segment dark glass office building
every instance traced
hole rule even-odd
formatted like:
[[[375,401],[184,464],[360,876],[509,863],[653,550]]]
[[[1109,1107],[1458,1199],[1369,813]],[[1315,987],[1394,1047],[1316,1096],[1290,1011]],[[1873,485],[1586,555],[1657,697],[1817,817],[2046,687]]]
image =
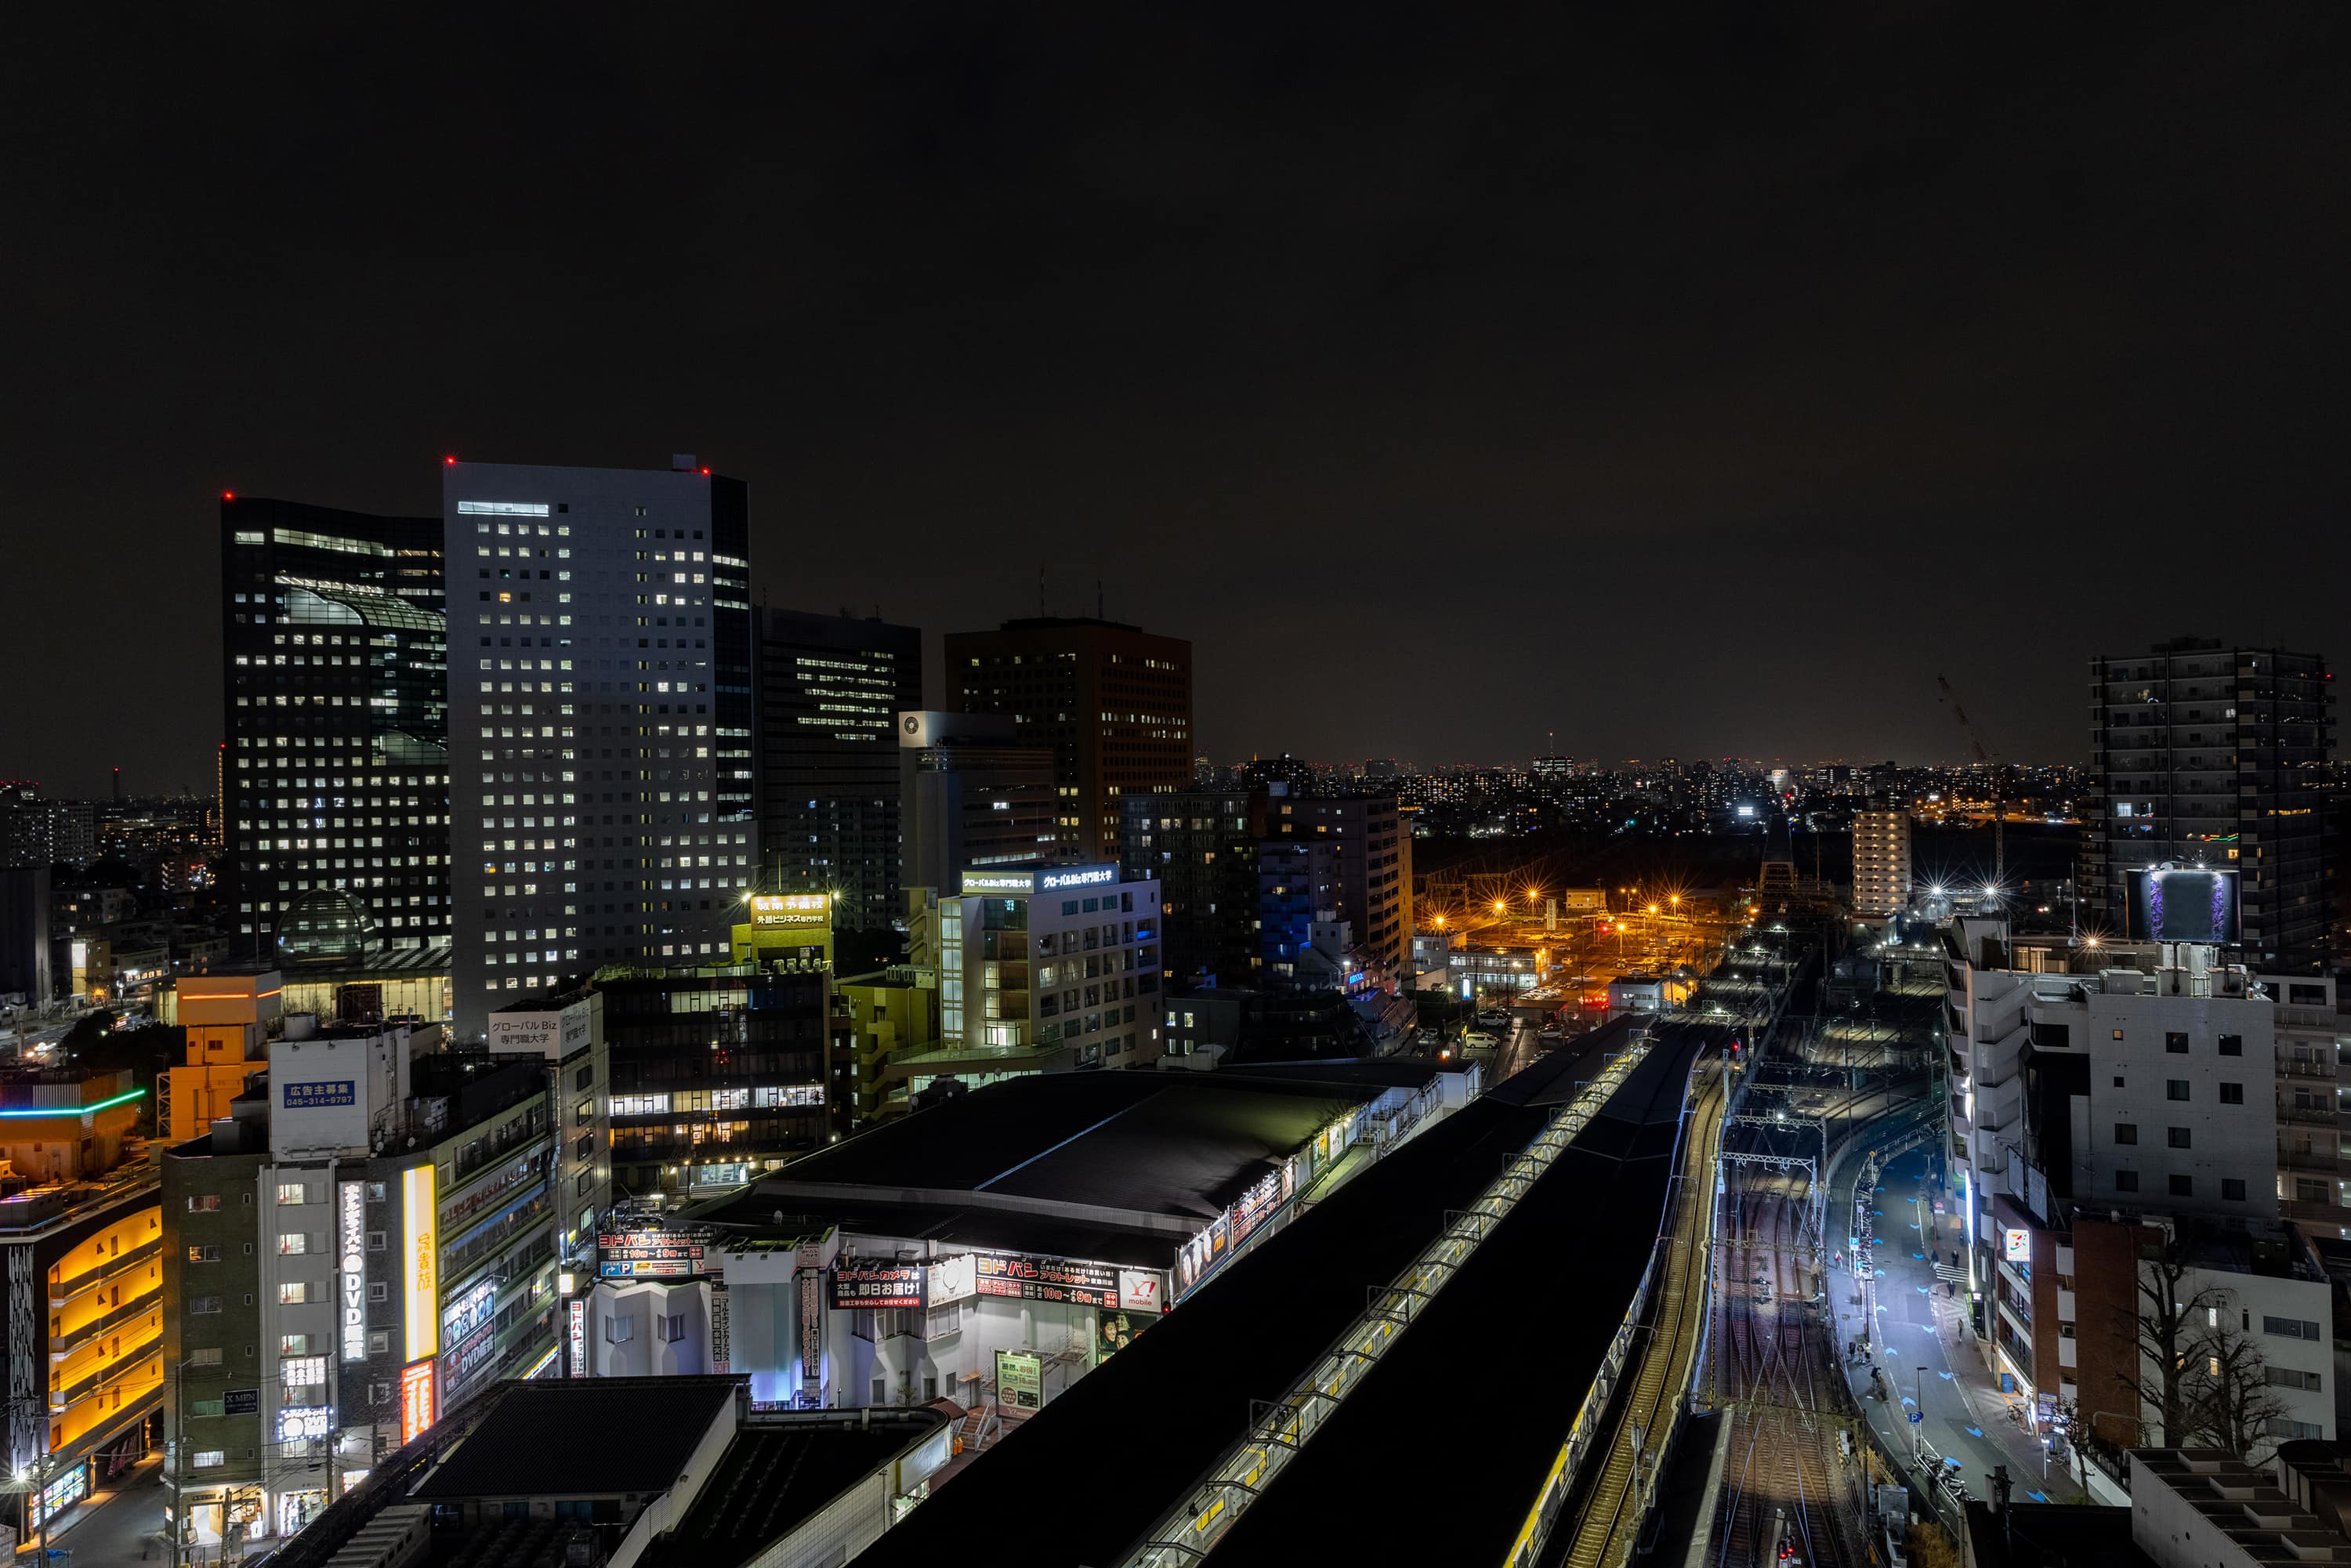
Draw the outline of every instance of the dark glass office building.
[[[451,928],[443,522],[435,517],[388,517],[267,498],[226,497],[221,508],[224,661],[223,846],[238,953],[264,962],[353,956],[371,949],[447,948]]]
[[[837,928],[884,930],[903,913],[900,901],[902,813],[900,765],[893,727],[896,713],[921,707],[922,634],[918,629],[867,619],[764,609],[758,613],[760,819],[768,888],[778,893],[830,893]]]

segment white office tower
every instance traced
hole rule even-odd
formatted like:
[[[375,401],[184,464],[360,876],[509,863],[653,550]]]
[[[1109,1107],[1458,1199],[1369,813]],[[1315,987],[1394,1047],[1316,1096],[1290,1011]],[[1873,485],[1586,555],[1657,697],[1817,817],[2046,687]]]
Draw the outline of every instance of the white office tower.
[[[1853,905],[1855,915],[1866,918],[1882,918],[1904,913],[1907,907],[1911,879],[1910,822],[1907,809],[1871,809],[1856,813],[1852,823]]]
[[[605,964],[674,965],[721,957],[757,862],[753,819],[751,633],[746,486],[681,456],[667,472],[447,463],[444,472],[450,645],[448,684],[454,920],[454,1020],[459,1039],[481,1039],[489,1010]]]

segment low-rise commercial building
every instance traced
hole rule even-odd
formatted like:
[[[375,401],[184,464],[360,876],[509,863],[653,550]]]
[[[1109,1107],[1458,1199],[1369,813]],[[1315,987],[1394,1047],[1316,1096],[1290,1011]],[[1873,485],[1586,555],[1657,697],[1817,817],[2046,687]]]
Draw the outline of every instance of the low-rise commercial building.
[[[172,1527],[185,1548],[294,1534],[454,1405],[502,1378],[536,1376],[554,1364],[557,1350],[559,1201],[554,1072],[571,1064],[538,1052],[433,1054],[440,1031],[402,1025],[321,1028],[298,1014],[267,1044],[267,1078],[201,1137],[169,1149],[163,1157],[165,1357],[180,1371],[164,1413]]]
[[[322,1516],[286,1556],[298,1568],[359,1563],[398,1568],[423,1561],[468,1564],[590,1563],[618,1568],[833,1568],[871,1546],[923,1499],[953,1449],[946,1416],[938,1411],[783,1412],[753,1410],[742,1377],[701,1376],[505,1383],[446,1414],[440,1430],[394,1457],[379,1476]]]
[[[591,1375],[747,1374],[759,1404],[802,1407],[920,1404],[934,1398],[1032,1408],[1053,1398],[1316,1198],[1468,1099],[1475,1082],[1440,1063],[1389,1061],[1270,1065],[1261,1071],[1196,1076],[1095,1073],[1026,1078],[950,1098],[814,1155],[734,1194],[604,1239],[595,1295],[579,1312],[574,1343]]]

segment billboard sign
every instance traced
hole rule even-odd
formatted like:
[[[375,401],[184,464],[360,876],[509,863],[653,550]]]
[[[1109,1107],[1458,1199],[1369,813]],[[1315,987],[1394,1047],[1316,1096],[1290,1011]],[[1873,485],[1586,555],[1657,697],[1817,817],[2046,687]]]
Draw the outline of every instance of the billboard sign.
[[[428,1360],[405,1366],[401,1374],[400,1396],[402,1445],[410,1442],[428,1429],[436,1418],[434,1364]]]
[[[356,1102],[356,1080],[340,1080],[330,1082],[288,1082],[284,1086],[282,1104],[290,1109],[321,1108],[353,1105]]]
[[[1157,1270],[1122,1269],[1118,1270],[1120,1308],[1131,1311],[1159,1312],[1165,1309],[1164,1280]]]
[[[583,1299],[574,1298],[567,1303],[568,1333],[569,1347],[569,1375],[575,1377],[587,1376],[586,1304]]]
[[[926,1285],[926,1305],[935,1308],[973,1296],[977,1289],[976,1260],[974,1255],[966,1253],[936,1260],[928,1265]]]
[[[2160,866],[2126,872],[2130,937],[2135,940],[2220,946],[2233,945],[2241,941],[2237,872]]]
[[[661,1229],[599,1234],[599,1277],[613,1279],[691,1278],[705,1272],[706,1253],[704,1242],[689,1233]]]
[[[1118,1270],[1113,1266],[1081,1260],[984,1252],[975,1254],[976,1293],[980,1296],[1113,1308],[1118,1304]]]
[[[922,1264],[891,1260],[844,1258],[836,1259],[832,1272],[831,1306],[835,1310],[863,1308],[920,1308],[925,1304]]]
[[[2002,1232],[2002,1257],[2005,1261],[2014,1264],[2029,1264],[2031,1260],[2031,1233],[2028,1229],[2008,1228]]]
[[[1036,1354],[998,1349],[996,1353],[996,1364],[998,1404],[1006,1408],[1032,1411],[1041,1409],[1042,1358]]]
[[[436,1197],[435,1167],[428,1164],[407,1168],[402,1174],[402,1282],[404,1319],[404,1360],[414,1362],[431,1357],[438,1351]]]
[[[754,926],[762,927],[821,926],[831,924],[831,895],[824,894],[754,894],[750,900]]]
[[[802,1373],[801,1403],[804,1407],[816,1407],[821,1404],[825,1307],[821,1269],[803,1268],[799,1277],[800,1354]]]
[[[348,1180],[339,1185],[339,1226],[340,1337],[341,1359],[348,1364],[366,1359],[366,1221],[363,1183]]]
[[[277,1413],[277,1440],[280,1443],[326,1437],[330,1432],[332,1412],[329,1406],[280,1406]]]
[[[228,1389],[224,1392],[224,1415],[228,1416],[257,1415],[259,1411],[258,1388],[239,1389]]]
[[[724,1280],[714,1280],[711,1284],[709,1306],[709,1351],[711,1372],[716,1375],[724,1375],[731,1371],[731,1301]]]
[[[1114,886],[1119,881],[1119,866],[1106,863],[1031,870],[966,870],[961,876],[961,892],[966,894],[1032,894],[1089,887]]]

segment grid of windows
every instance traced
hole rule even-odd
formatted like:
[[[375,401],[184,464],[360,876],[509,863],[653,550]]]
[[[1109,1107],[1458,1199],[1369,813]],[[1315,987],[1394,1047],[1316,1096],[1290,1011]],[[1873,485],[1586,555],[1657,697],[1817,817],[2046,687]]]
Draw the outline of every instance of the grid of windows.
[[[225,499],[222,511],[224,665],[223,838],[241,949],[257,958],[297,956],[350,941],[392,948],[439,948],[450,940],[444,593],[440,520],[381,517],[266,499]],[[363,912],[367,927],[354,931],[344,901]]]
[[[679,964],[717,957],[754,865],[747,521],[741,485],[692,471],[658,474],[465,465],[445,470],[453,591],[462,632],[451,661],[458,1029],[477,1031],[491,1009],[608,963]],[[545,512],[486,511],[486,505],[546,505]]]

